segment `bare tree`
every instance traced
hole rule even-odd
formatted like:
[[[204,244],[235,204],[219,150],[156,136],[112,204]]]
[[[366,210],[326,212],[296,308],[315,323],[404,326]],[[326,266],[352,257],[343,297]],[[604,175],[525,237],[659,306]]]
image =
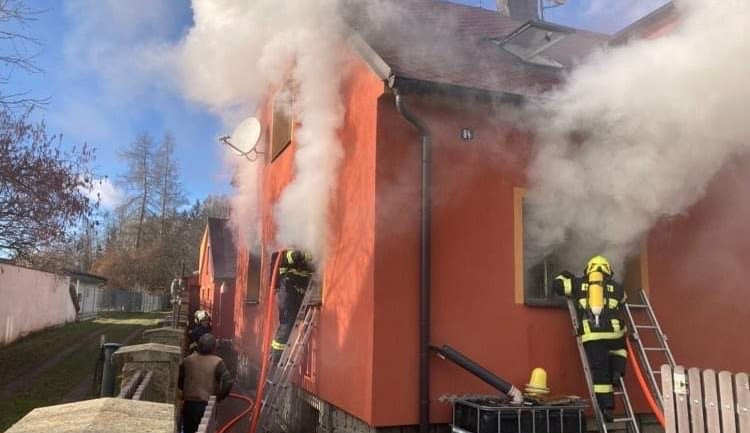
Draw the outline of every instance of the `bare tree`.
[[[155,185],[157,181],[154,164],[155,145],[152,137],[147,132],[141,132],[119,156],[127,163],[127,172],[118,179],[118,184],[125,189],[128,195],[125,201],[121,206],[121,210],[129,221],[131,217],[135,217],[135,248],[140,249],[144,236],[145,224],[148,217],[156,214],[155,207],[156,192]]]
[[[42,69],[36,64],[36,59],[41,51],[41,45],[39,40],[29,34],[30,27],[44,11],[30,8],[24,0],[0,0],[0,86],[8,83],[16,72],[31,74],[43,74]],[[4,90],[0,90],[0,105],[7,109],[27,108],[48,103],[48,98],[43,99],[31,97],[28,92],[9,93]]]
[[[29,109],[18,116],[6,107],[0,105],[0,252],[10,253],[21,258],[27,257],[47,245],[64,240],[81,219],[91,214],[92,204],[87,194],[92,188],[92,177],[87,167],[93,156],[92,150],[87,147],[66,151],[62,148],[59,136],[49,136],[43,123],[31,123]]]
[[[155,167],[155,171],[158,182],[155,186],[156,190],[155,193],[158,198],[160,210],[159,211],[159,234],[162,239],[166,236],[168,222],[176,216],[178,207],[184,204],[186,201],[182,186],[179,180],[179,168],[175,156],[175,142],[173,137],[170,133],[166,133],[163,138],[157,150],[157,155]]]

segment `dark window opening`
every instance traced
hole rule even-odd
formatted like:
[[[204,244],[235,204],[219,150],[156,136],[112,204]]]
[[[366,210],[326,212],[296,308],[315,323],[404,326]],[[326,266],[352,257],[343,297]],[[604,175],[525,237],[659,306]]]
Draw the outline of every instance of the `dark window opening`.
[[[552,307],[559,307],[565,305],[565,299],[554,292],[553,287],[554,278],[563,271],[557,263],[554,255],[549,255],[540,262],[532,265],[526,268],[524,278],[525,283],[524,292],[524,303],[529,306]]]
[[[255,303],[259,302],[261,276],[260,257],[249,253],[247,275],[246,302]]]
[[[275,160],[277,156],[283,152],[291,142],[292,138],[293,120],[293,104],[294,100],[293,95],[294,93],[290,86],[284,86],[277,94],[273,101],[273,111],[271,141],[271,150],[270,154],[271,161]]]

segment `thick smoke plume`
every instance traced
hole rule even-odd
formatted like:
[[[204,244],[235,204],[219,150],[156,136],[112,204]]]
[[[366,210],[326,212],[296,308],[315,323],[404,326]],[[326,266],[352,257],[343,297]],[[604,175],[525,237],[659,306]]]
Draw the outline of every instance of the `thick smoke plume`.
[[[340,87],[345,72],[341,49],[345,28],[338,12],[338,0],[305,0],[287,1],[265,0],[193,0],[194,24],[181,47],[186,91],[189,97],[207,104],[220,113],[230,126],[249,116],[255,115],[259,105],[268,95],[268,89],[279,89],[287,82],[293,82],[296,89],[293,118],[301,126],[295,129],[295,141],[298,145],[292,183],[286,187],[274,210],[278,248],[293,247],[309,249],[316,257],[324,257],[328,207],[341,152],[337,130],[343,118]],[[259,246],[259,194],[260,164],[237,161],[236,183],[238,192],[234,202],[233,221],[243,234],[244,240],[249,247]]]
[[[654,40],[641,41],[596,54],[571,74],[564,87],[548,96],[533,127],[538,134],[536,153],[529,170],[531,188],[527,196],[527,206],[532,215],[527,227],[527,243],[536,259],[557,250],[566,266],[578,268],[589,255],[606,254],[619,266],[637,247],[641,239],[658,220],[680,214],[702,197],[707,185],[727,161],[747,150],[750,144],[750,129],[745,106],[750,97],[750,36],[746,30],[750,17],[750,2],[743,0],[682,0],[676,4],[683,19],[671,34]]]

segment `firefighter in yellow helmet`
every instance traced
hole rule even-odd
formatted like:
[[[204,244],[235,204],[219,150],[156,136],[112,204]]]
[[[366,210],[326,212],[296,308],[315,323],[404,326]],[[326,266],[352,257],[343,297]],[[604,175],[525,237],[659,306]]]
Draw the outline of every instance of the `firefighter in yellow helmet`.
[[[273,365],[278,364],[292,330],[299,310],[313,272],[311,257],[306,251],[296,250],[285,250],[276,254],[281,254],[276,284],[276,296],[279,324],[271,346],[272,351],[271,360]],[[275,261],[275,254],[273,260]]]
[[[613,385],[619,386],[621,377],[623,377],[626,363],[625,335],[627,330],[620,317],[621,305],[626,302],[626,295],[621,285],[614,281],[612,268],[605,257],[598,255],[591,258],[587,263],[584,276],[579,278],[568,272],[563,272],[555,278],[554,287],[558,293],[572,299],[577,308],[582,341],[590,366],[598,403],[605,417],[611,420],[611,412],[614,407]]]

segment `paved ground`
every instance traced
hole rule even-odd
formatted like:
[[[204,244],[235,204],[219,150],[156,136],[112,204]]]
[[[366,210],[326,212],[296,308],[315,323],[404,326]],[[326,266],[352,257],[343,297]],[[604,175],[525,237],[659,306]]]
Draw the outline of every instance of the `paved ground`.
[[[88,322],[71,324],[37,333],[0,349],[0,431],[3,431],[35,407],[46,406],[85,399],[93,397],[93,375],[97,360],[101,336],[105,334],[107,342],[137,344],[143,330],[157,325],[164,314],[125,313],[112,313]]]

